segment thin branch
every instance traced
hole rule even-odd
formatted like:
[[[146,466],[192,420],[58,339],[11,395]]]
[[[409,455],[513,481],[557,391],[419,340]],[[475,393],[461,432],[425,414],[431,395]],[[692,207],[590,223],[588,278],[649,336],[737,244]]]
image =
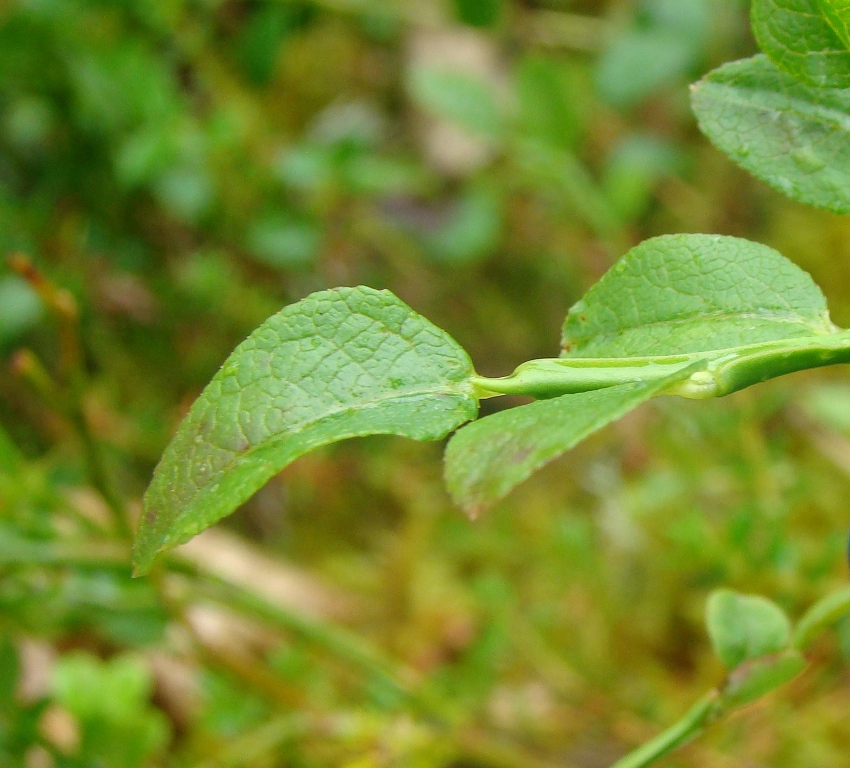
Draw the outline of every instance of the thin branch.
[[[724,710],[719,692],[713,691],[702,699],[683,717],[671,727],[617,762],[610,768],[645,768],[670,753],[701,735],[704,731],[722,715]]]

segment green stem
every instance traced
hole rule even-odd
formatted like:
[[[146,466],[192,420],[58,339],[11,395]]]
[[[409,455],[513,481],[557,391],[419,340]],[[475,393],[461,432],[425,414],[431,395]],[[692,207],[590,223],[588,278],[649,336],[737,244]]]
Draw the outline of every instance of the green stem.
[[[795,630],[792,642],[792,647],[801,652],[805,652],[819,635],[831,627],[839,620],[850,613],[850,587],[829,595],[812,606],[799,622]]]
[[[824,598],[815,604],[798,623],[792,641],[791,650],[775,655],[752,660],[733,671],[722,688],[711,692],[697,703],[682,719],[658,736],[614,764],[611,768],[645,768],[703,733],[708,727],[731,711],[764,695],[795,676],[807,665],[802,654],[822,632],[850,613],[850,588],[846,588]],[[772,668],[774,677],[765,677],[764,672],[770,673]],[[787,662],[792,662],[790,669]]]
[[[67,414],[67,403],[55,381],[38,357],[30,349],[20,349],[13,356],[10,367],[15,374],[27,382],[37,393],[47,405],[65,415]]]
[[[723,396],[776,377],[803,370],[850,362],[850,331],[840,330],[829,335],[787,340],[737,348],[709,363],[709,369],[716,378],[718,387],[717,396]]]
[[[566,358],[533,360],[521,365],[510,376],[492,379],[477,376],[472,379],[473,386],[478,390],[480,398],[498,395],[524,395],[539,398],[545,398],[594,390],[634,382],[647,382],[666,377],[687,366],[691,359],[687,356],[651,358]]]
[[[690,711],[671,727],[614,764],[611,768],[645,768],[675,750],[699,736],[724,713],[720,695],[717,691],[712,691],[697,703]]]
[[[509,376],[501,378],[472,377],[472,383],[479,398],[508,394],[547,398],[631,383],[656,381],[682,371],[684,378],[663,393],[694,399],[703,399],[723,396],[769,379],[801,370],[850,362],[850,331],[840,331],[833,334],[796,339],[787,339],[759,344],[681,355],[609,358],[573,357],[533,360],[520,366]]]

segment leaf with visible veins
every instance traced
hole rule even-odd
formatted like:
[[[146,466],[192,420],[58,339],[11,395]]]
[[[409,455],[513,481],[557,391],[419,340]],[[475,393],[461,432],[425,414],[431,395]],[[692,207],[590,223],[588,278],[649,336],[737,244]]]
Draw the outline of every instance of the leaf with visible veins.
[[[817,0],[819,6],[821,11],[843,44],[846,49],[850,50],[850,0]]]
[[[418,440],[437,440],[478,414],[470,378],[474,372],[468,355],[454,340],[387,291],[358,287],[320,291],[274,315],[238,346],[190,410],[161,459],[144,499],[144,509],[134,545],[134,561],[137,575],[148,571],[156,554],[184,542],[234,510],[288,464],[314,448],[346,438],[376,434],[394,434]]]
[[[751,16],[754,33],[761,48],[780,69],[816,88],[850,88],[850,50],[833,22],[841,20],[844,2],[825,0],[753,0]],[[847,13],[846,7],[843,11],[843,20],[846,25]]]
[[[809,275],[772,248],[736,237],[696,234],[665,235],[645,241],[626,253],[570,311],[563,328],[563,357],[622,357],[690,354],[778,340],[828,334],[837,330],[829,318],[825,297]]]
[[[795,200],[838,213],[850,213],[850,90],[811,87],[780,70],[764,55],[726,64],[710,73],[692,87],[692,104],[701,129],[713,143],[739,165],[766,183]]]

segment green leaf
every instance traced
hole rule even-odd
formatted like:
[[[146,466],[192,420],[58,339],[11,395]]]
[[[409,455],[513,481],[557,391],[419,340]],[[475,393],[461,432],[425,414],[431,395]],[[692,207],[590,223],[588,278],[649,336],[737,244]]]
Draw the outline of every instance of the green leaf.
[[[709,235],[670,235],[647,240],[630,251],[570,310],[563,329],[563,357],[625,357],[698,353],[778,340],[829,334],[836,330],[829,319],[825,298],[808,274],[769,247],[738,238]]]
[[[841,88],[850,87],[850,51],[838,35],[824,12],[825,3],[814,0],[753,0],[751,15],[753,30],[761,48],[780,69],[814,87]]]
[[[803,655],[795,651],[788,651],[781,654],[754,659],[738,667],[730,676],[723,693],[724,704],[733,707],[738,707],[757,700],[780,687],[799,675],[806,667],[808,663]]]
[[[82,720],[105,718],[112,722],[132,721],[145,706],[151,692],[152,684],[149,673],[139,660],[129,654],[113,657],[109,662],[103,662],[87,653],[75,652],[62,657],[58,662],[53,672],[53,691],[55,698],[73,714]]]
[[[850,51],[850,0],[816,0],[821,11],[845,47]]]
[[[272,78],[282,42],[292,30],[297,22],[297,11],[291,6],[275,4],[259,5],[247,18],[236,40],[236,53],[245,73],[254,85],[266,85]]]
[[[322,243],[322,235],[319,227],[310,221],[291,219],[285,216],[272,214],[256,221],[247,233],[248,252],[262,263],[275,268],[307,268],[313,263]]]
[[[134,557],[137,573],[147,572],[156,554],[186,541],[232,511],[293,460],[314,448],[346,438],[374,434],[394,434],[420,440],[436,440],[477,415],[477,404],[470,381],[473,371],[470,359],[457,343],[390,293],[363,287],[319,291],[273,316],[236,349],[193,406],[164,455],[145,496],[145,507],[135,542]]]
[[[712,593],[708,601],[706,621],[712,644],[717,655],[727,668],[733,670],[749,660],[778,653],[788,648],[791,636],[791,624],[784,612],[775,604],[763,597],[739,594],[729,590],[719,590]]]
[[[525,138],[515,141],[516,154],[514,160],[529,184],[546,195],[554,195],[560,206],[564,201],[595,231],[604,237],[611,238],[621,230],[622,225],[608,199],[586,167],[569,151],[560,149],[549,143],[536,139]]]
[[[52,687],[55,701],[75,716],[80,726],[79,764],[115,768],[140,768],[154,764],[168,743],[171,730],[164,715],[149,704],[153,683],[150,672],[140,660],[127,653],[102,661],[86,653],[76,652],[59,658],[53,671]]]
[[[600,57],[595,75],[597,89],[601,97],[611,105],[623,109],[631,107],[656,92],[674,83],[688,72],[694,63],[694,53],[689,41],[672,31],[664,29],[628,29],[613,38]]]
[[[603,98],[613,105],[622,108],[630,107],[681,78],[691,70],[702,54],[710,25],[710,9],[706,0],[644,0],[638,6],[633,24],[611,37],[598,60],[595,76],[598,91]]]
[[[445,480],[454,501],[473,517],[503,497],[535,471],[572,448],[591,434],[630,411],[671,385],[688,377],[699,365],[684,363],[670,375],[649,382],[636,382],[540,401],[494,414],[464,427],[452,437],[445,452]]]
[[[411,73],[409,85],[413,98],[424,108],[439,117],[456,122],[470,130],[492,138],[498,138],[503,133],[504,123],[501,106],[493,89],[484,81],[460,72],[421,66]]]
[[[490,187],[481,186],[465,190],[456,203],[445,222],[435,230],[427,234],[425,239],[436,260],[455,265],[470,263],[494,251],[499,245],[503,222],[501,201]]]
[[[660,179],[666,175],[672,175],[681,165],[682,156],[674,146],[654,136],[634,134],[625,138],[614,150],[607,160],[602,180],[602,186],[610,202],[623,222],[633,222],[641,216],[649,205],[654,189]]]
[[[831,324],[824,297],[807,274],[772,249],[737,238],[703,235],[676,235],[649,240],[628,253],[571,309],[564,327],[564,351],[559,359],[532,360],[519,366],[511,375],[497,379],[474,376],[472,382],[480,397],[508,394],[547,399],[628,384],[656,384],[663,378],[674,376],[659,393],[698,399],[720,397],[781,375],[811,368],[850,362],[850,333]],[[677,376],[686,363],[695,366],[687,375]],[[481,471],[486,483],[491,470],[485,465]],[[493,482],[513,483],[509,475]]]
[[[580,89],[572,84],[571,71],[550,57],[538,55],[528,55],[517,64],[515,75],[515,88],[520,120],[523,130],[530,136],[554,147],[572,148],[576,143],[582,128],[581,110],[576,108],[581,102]]]
[[[714,144],[741,166],[772,187],[798,201],[839,213],[850,213],[850,90],[812,88],[781,71],[764,55],[728,64],[712,72],[692,87],[692,105],[702,130]]]

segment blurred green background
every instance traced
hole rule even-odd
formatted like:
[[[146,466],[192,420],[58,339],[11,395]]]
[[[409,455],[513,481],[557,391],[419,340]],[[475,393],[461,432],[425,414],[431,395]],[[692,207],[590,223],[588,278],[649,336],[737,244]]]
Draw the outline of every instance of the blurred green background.
[[[738,170],[697,132],[686,85],[715,65],[754,52],[743,0],[0,0],[0,255],[26,254],[50,286],[40,288],[0,264],[0,768],[301,767],[603,768],[677,718],[724,674],[711,653],[702,622],[706,595],[719,586],[770,596],[795,616],[846,578],[844,547],[850,474],[850,384],[843,369],[798,374],[716,402],[654,401],[546,468],[476,524],[451,507],[441,483],[440,446],[373,437],[324,449],[296,462],[232,518],[187,549],[185,570],[131,581],[125,543],[106,532],[109,504],[137,513],[145,483],[179,419],[236,343],[278,308],[322,287],[362,284],[389,289],[465,345],[482,375],[503,375],[528,358],[554,356],[565,311],[630,245],[668,231],[741,235],[773,246],[806,269],[825,290],[837,324],[850,324],[850,220],[794,204]],[[818,647],[815,670],[720,726],[666,766],[846,767],[850,728],[850,622]],[[78,308],[79,349],[73,321],[50,305],[58,290],[67,290]],[[485,414],[510,402],[485,401]]]

